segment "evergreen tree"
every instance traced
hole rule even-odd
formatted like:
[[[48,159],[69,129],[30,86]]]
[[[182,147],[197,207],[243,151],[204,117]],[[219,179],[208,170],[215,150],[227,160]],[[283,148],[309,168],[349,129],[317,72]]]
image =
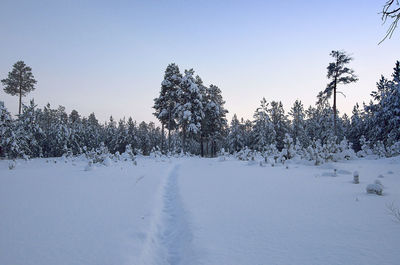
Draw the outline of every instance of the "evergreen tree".
[[[216,157],[217,151],[217,142],[222,140],[227,126],[226,115],[228,111],[224,107],[225,102],[222,97],[221,91],[218,87],[214,85],[210,85],[210,87],[205,89],[205,112],[204,110],[205,116],[203,120],[202,132],[202,136],[205,136],[211,143],[211,155]]]
[[[234,114],[232,120],[230,124],[230,131],[228,137],[228,142],[229,148],[231,152],[237,152],[239,151],[245,146],[243,137],[241,129],[242,126],[239,121],[236,114]]]
[[[153,107],[155,110],[154,114],[160,122],[162,126],[162,141],[161,145],[162,151],[164,148],[164,127],[168,128],[168,150],[170,150],[171,145],[171,141],[170,137],[171,133],[171,130],[175,129],[176,125],[175,120],[175,113],[174,113],[178,100],[178,96],[177,92],[182,80],[182,76],[177,65],[173,63],[168,65],[165,71],[164,78],[161,84],[161,89],[159,97],[154,99],[154,105]]]
[[[351,120],[351,124],[347,137],[353,145],[353,147],[356,152],[360,150],[362,145],[360,141],[362,135],[365,139],[364,135],[365,131],[364,130],[364,125],[361,112],[358,104],[356,104],[353,108]]]
[[[271,101],[271,106],[269,110],[269,116],[271,120],[275,134],[275,138],[276,146],[279,151],[284,147],[284,141],[285,135],[288,131],[288,120],[286,115],[285,114],[282,103],[275,101]]]
[[[182,141],[182,151],[186,153],[186,140],[187,136],[192,137],[196,135],[200,132],[202,119],[204,118],[204,111],[202,103],[202,97],[201,92],[193,77],[194,73],[193,69],[185,70],[185,74],[183,78],[177,93],[179,97],[179,102],[176,107],[177,122],[181,129]]]
[[[260,107],[256,109],[256,110],[253,116],[254,120],[253,122],[253,126],[252,130],[253,136],[252,148],[259,151],[264,152],[268,146],[275,143],[276,134],[272,123],[268,114],[268,104],[264,97],[261,101]]]
[[[301,101],[300,100],[296,100],[289,112],[289,116],[291,116],[291,120],[290,133],[293,140],[294,138],[294,144],[297,144],[297,140],[300,140],[300,144],[303,146],[307,146],[309,143],[309,141],[305,131],[305,114],[303,105]]]
[[[384,142],[388,145],[391,145],[400,140],[400,62],[397,60],[392,76],[392,80],[387,80],[383,75],[377,84],[377,91],[373,91],[371,95],[373,99],[369,105],[365,106],[365,110],[367,114],[369,127],[368,128],[369,141],[370,139],[374,142],[380,141]]]
[[[35,84],[38,82],[34,78],[32,73],[32,69],[28,66],[22,61],[17,61],[13,66],[12,71],[8,73],[8,78],[1,80],[2,84],[5,86],[4,89],[5,92],[13,96],[15,95],[19,95],[19,114],[21,114],[22,102],[22,97],[35,89]]]
[[[333,51],[329,54],[336,60],[330,64],[327,68],[328,72],[327,76],[331,81],[327,86],[325,90],[319,93],[318,97],[320,101],[328,99],[333,95],[333,103],[334,125],[334,131],[336,135],[337,123],[337,110],[336,97],[337,93],[343,93],[337,90],[338,85],[343,84],[347,84],[352,83],[358,81],[358,77],[354,74],[354,70],[347,67],[346,65],[350,63],[353,58],[348,55],[343,51]]]

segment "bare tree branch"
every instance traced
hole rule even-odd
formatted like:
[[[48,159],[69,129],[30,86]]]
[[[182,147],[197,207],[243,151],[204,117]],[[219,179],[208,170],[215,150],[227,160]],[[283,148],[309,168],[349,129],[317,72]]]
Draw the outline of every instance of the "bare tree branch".
[[[382,17],[381,18],[383,22],[384,25],[388,19],[392,20],[391,24],[390,24],[385,36],[379,43],[380,44],[389,37],[389,40],[392,36],[395,30],[400,19],[400,7],[399,0],[388,0],[383,7],[382,12],[381,11]]]

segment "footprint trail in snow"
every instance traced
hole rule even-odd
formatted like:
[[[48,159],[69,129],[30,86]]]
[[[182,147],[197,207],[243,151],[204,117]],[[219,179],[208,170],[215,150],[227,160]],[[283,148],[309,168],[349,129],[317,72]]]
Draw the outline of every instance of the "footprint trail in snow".
[[[189,264],[193,258],[191,246],[192,234],[187,214],[180,196],[178,180],[179,165],[175,165],[167,176],[161,188],[160,195],[160,201],[154,213],[152,223],[142,257],[142,263],[155,265],[160,264],[172,265]]]

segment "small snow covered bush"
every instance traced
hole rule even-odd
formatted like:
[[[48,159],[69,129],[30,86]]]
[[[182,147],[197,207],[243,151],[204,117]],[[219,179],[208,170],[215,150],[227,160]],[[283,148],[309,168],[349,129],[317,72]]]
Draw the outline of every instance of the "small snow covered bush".
[[[16,161],[15,160],[11,160],[8,165],[9,169],[10,170],[11,170],[15,169],[16,165]]]
[[[125,151],[122,155],[121,153],[121,158],[125,161],[132,160],[130,161],[135,161],[136,159],[136,157],[132,148],[130,144],[128,144],[125,149]]]
[[[354,171],[353,176],[353,183],[355,184],[359,184],[359,175],[358,171]]]
[[[97,163],[106,165],[106,166],[110,164],[111,162],[111,158],[110,160],[111,155],[108,150],[108,148],[104,145],[103,141],[100,145],[100,147],[95,150],[90,151],[85,154],[87,159],[91,161],[95,164]]]
[[[376,180],[375,183],[371,184],[368,184],[366,188],[367,193],[375,194],[380,195],[382,195],[383,191],[383,187],[382,183],[378,180]]]
[[[89,160],[87,165],[86,166],[84,170],[87,171],[91,171],[93,168],[93,162],[90,160]]]

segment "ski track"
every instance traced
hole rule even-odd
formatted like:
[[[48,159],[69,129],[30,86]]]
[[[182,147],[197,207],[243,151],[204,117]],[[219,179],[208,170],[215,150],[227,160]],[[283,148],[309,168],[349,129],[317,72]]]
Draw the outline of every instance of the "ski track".
[[[140,264],[157,265],[167,265],[193,264],[193,261],[188,262],[191,258],[191,248],[192,234],[187,214],[180,196],[178,181],[178,173],[180,165],[174,165],[165,179],[159,192],[159,200],[156,206],[147,239],[143,250]]]

